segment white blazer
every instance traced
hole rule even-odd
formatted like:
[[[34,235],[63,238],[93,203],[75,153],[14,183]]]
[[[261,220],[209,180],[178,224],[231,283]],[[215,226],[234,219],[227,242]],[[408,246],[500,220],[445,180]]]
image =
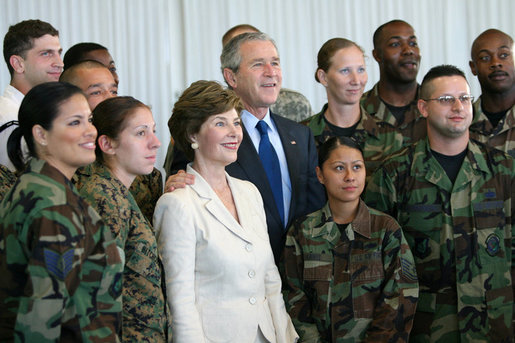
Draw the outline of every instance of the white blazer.
[[[266,339],[272,343],[295,342],[298,336],[286,311],[281,292],[281,279],[275,264],[267,233],[266,218],[260,193],[252,183],[233,178],[225,174],[233,196],[240,223],[236,221],[206,181],[189,164],[186,172],[195,175],[195,184],[164,194],[157,203],[154,215],[154,226],[164,267],[168,300],[172,313],[172,330],[174,343],[226,342],[251,343],[255,341],[259,327]]]

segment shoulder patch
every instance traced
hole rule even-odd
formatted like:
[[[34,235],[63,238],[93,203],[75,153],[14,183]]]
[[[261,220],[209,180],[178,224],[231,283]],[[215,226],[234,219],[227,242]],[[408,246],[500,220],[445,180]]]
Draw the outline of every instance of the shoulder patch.
[[[45,264],[49,272],[60,280],[64,280],[68,274],[71,270],[73,265],[74,249],[71,249],[61,254],[55,251],[44,248],[44,254]]]

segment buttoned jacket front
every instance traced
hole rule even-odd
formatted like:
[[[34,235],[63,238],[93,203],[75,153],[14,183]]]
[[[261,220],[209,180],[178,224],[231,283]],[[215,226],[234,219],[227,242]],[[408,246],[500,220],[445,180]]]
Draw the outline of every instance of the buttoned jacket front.
[[[235,220],[209,185],[189,164],[186,172],[195,175],[195,184],[164,195],[159,199],[154,216],[154,225],[165,270],[168,300],[171,306],[173,320],[172,327],[175,342],[254,342],[258,327],[270,342],[293,342],[297,336],[285,308],[281,293],[281,281],[273,256],[268,237],[263,203],[259,191],[249,182],[236,179],[225,174],[234,199],[240,223]]]

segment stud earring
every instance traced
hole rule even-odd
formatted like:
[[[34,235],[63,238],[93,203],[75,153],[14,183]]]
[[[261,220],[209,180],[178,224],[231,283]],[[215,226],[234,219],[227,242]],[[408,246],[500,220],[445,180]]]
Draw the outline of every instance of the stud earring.
[[[191,142],[191,148],[195,150],[199,148],[199,146],[197,142],[193,142],[192,144]]]

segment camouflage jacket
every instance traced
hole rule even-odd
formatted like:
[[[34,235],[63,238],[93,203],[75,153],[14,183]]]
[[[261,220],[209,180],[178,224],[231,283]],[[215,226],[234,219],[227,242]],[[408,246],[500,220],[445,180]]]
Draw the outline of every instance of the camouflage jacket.
[[[278,96],[277,100],[271,107],[272,112],[294,121],[299,122],[313,115],[312,110],[310,103],[306,97],[300,93],[296,91],[284,88],[282,88]]]
[[[163,182],[161,174],[158,169],[154,168],[150,174],[146,175],[138,175],[134,180],[129,190],[141,211],[150,224],[153,218],[153,214],[157,201],[163,192]],[[79,190],[82,188],[82,184],[86,182],[92,176],[93,172],[91,169],[91,164],[78,169],[74,175],[73,182]]]
[[[20,177],[0,205],[0,293],[0,341],[33,342],[119,342],[118,335],[121,324],[121,300],[122,262],[110,230],[105,226],[97,213],[79,195],[69,180],[56,169],[42,160],[32,159],[28,168]]]
[[[370,205],[395,217],[401,226],[415,258],[420,288],[420,296],[411,337],[415,342],[467,342],[472,341],[513,342],[514,284],[514,224],[515,161],[502,152],[470,141],[467,153],[453,185],[444,170],[431,153],[429,142],[425,139],[391,157],[373,176],[367,187],[365,201]]]
[[[342,232],[334,221],[328,204],[320,210],[298,219],[288,231],[282,264],[284,296],[287,308],[302,342],[403,342],[407,341],[412,324],[418,297],[418,286],[413,257],[399,226],[393,218],[366,206],[364,202],[360,201],[358,215]]]
[[[361,99],[361,104],[369,114],[385,125],[396,129],[402,135],[403,141],[402,145],[403,147],[420,140],[426,137],[427,127],[426,120],[419,112],[417,107],[418,93],[417,89],[417,95],[410,105],[409,109],[404,113],[404,119],[402,123],[398,123],[397,120],[379,96],[378,91],[378,84],[375,84],[373,88],[364,94]]]
[[[88,167],[92,175],[81,185],[80,193],[98,212],[116,237],[117,245],[125,252],[125,266],[123,272],[123,313],[122,340],[137,342],[165,342],[167,330],[167,312],[165,308],[166,303],[163,288],[163,274],[161,262],[158,256],[156,239],[151,226],[142,214],[128,189],[102,164],[95,162]]]
[[[481,106],[481,97],[473,104],[474,113],[474,117],[471,125],[469,129],[472,138],[483,143],[487,144],[508,154],[513,158],[515,158],[515,105],[507,112],[505,117],[499,121],[498,125],[494,128],[489,120],[483,112]]]
[[[0,164],[0,201],[1,201],[8,191],[16,181],[16,175],[5,166]]]
[[[370,176],[375,169],[381,164],[386,157],[402,148],[402,136],[392,128],[384,126],[371,116],[361,106],[361,117],[354,133],[351,137],[359,144],[363,151],[366,167],[367,176]],[[328,108],[328,104],[325,104],[321,112],[302,122],[312,130],[317,147],[330,138],[336,135],[327,124],[324,118],[324,114]]]

